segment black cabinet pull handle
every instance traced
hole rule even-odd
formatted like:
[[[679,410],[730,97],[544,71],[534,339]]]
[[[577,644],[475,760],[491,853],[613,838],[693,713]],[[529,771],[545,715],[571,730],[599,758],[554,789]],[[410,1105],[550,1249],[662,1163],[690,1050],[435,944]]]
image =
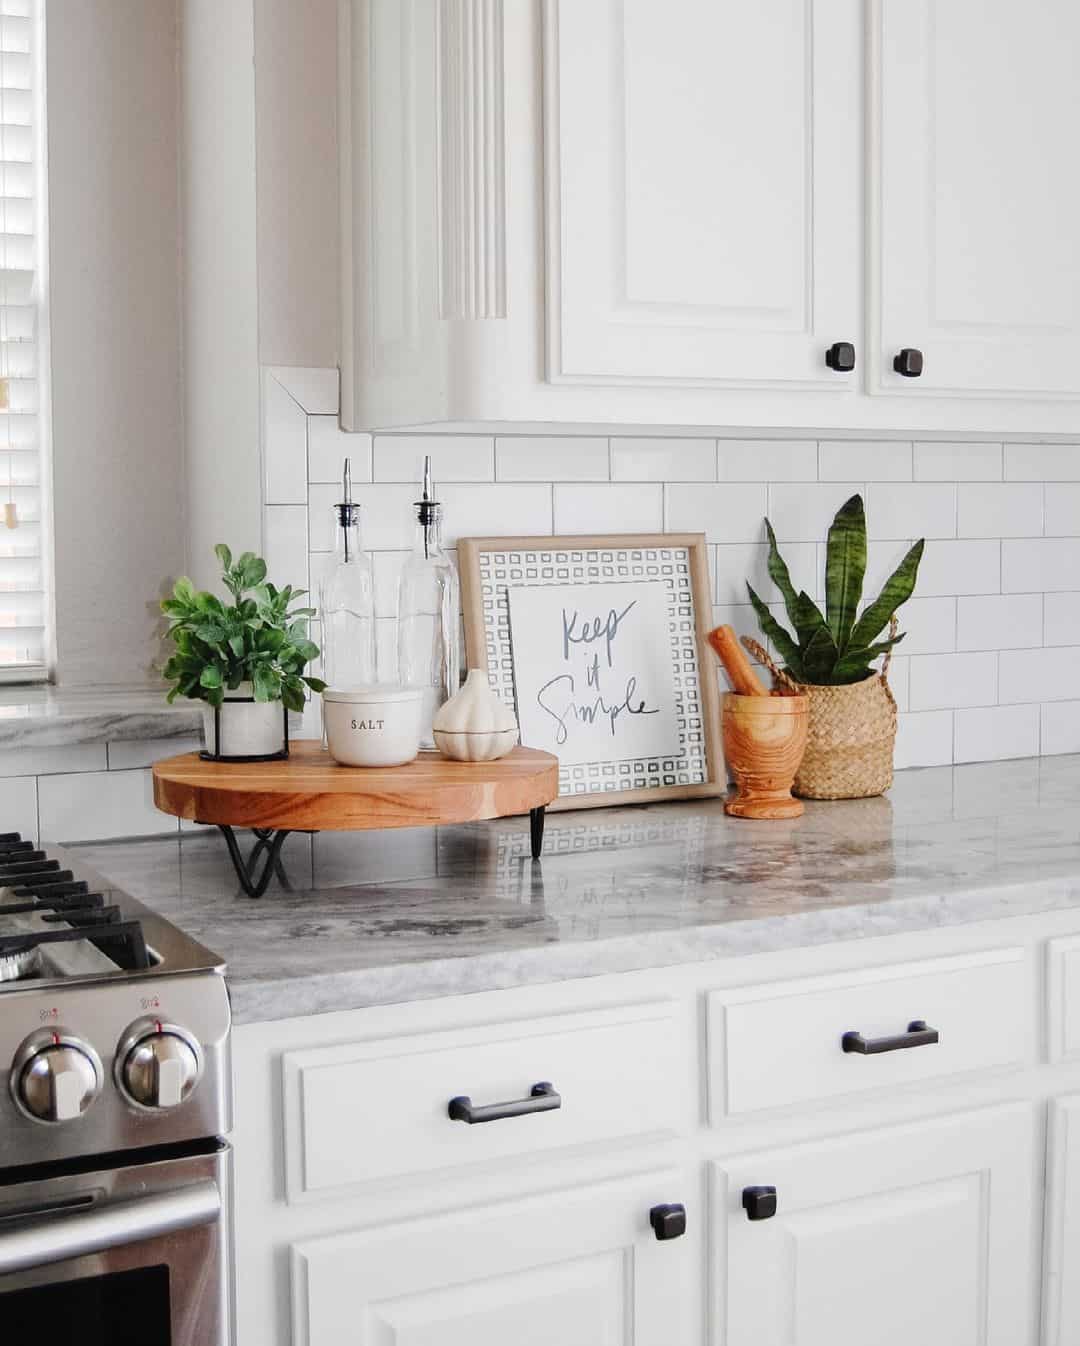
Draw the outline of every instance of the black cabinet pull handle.
[[[923,354],[920,350],[913,348],[903,348],[894,358],[893,365],[894,371],[904,377],[913,378],[922,376],[924,360]]]
[[[680,1203],[654,1205],[649,1214],[650,1222],[658,1241],[666,1241],[680,1237],[686,1232],[687,1222],[685,1206]]]
[[[894,1036],[875,1039],[866,1039],[861,1033],[854,1031],[843,1033],[841,1044],[843,1052],[868,1055],[907,1049],[939,1043],[939,1032],[922,1020],[915,1020],[910,1022],[905,1033]]]
[[[469,1096],[459,1096],[450,1100],[447,1110],[450,1119],[472,1124],[483,1123],[553,1110],[561,1109],[561,1097],[550,1082],[540,1082],[533,1085],[528,1098],[480,1106],[475,1106]]]
[[[853,343],[841,341],[833,343],[826,352],[825,358],[826,366],[838,372],[850,372],[855,368],[856,360],[856,351]]]
[[[767,1185],[756,1185],[744,1188],[742,1194],[742,1205],[747,1214],[748,1220],[757,1221],[771,1218],[776,1214],[777,1206],[777,1192],[775,1186]]]

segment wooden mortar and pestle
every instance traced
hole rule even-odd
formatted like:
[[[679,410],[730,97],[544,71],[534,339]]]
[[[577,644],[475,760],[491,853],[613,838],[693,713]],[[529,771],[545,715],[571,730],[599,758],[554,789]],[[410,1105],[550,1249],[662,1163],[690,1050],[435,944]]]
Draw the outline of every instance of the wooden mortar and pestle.
[[[803,695],[768,691],[757,676],[732,627],[723,625],[708,633],[708,639],[723,666],[734,691],[722,695],[722,736],[725,758],[736,780],[736,791],[725,800],[724,809],[728,815],[756,819],[778,819],[799,817],[805,810],[802,801],[792,797],[791,788],[805,750],[808,728],[808,698]]]

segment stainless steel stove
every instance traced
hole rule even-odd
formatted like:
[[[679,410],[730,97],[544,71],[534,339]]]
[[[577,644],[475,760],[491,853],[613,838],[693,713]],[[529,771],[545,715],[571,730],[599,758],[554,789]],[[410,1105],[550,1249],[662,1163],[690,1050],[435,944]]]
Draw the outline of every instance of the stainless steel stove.
[[[39,850],[15,834],[0,834],[0,1320],[11,1340],[47,1340],[51,1346],[221,1346],[231,1340],[226,1226],[231,1111],[229,1044],[230,1016],[223,966],[214,954],[59,849]]]

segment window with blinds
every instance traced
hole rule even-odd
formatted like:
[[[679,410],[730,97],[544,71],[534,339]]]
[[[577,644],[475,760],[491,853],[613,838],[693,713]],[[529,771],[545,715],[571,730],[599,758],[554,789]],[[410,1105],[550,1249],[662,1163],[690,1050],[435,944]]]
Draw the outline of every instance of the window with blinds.
[[[40,340],[43,328],[44,280],[44,130],[40,0],[0,0],[0,512],[0,681],[44,677],[46,650],[46,583],[43,539],[45,475],[40,408]]]

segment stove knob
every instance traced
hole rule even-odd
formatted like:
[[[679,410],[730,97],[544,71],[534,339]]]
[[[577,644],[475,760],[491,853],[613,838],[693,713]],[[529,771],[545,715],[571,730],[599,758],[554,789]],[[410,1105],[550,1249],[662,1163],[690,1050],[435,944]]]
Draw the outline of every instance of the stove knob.
[[[145,1019],[132,1025],[119,1046],[116,1059],[116,1076],[118,1085],[129,1100],[142,1108],[157,1110],[174,1108],[186,1101],[198,1083],[203,1067],[203,1055],[198,1042],[182,1028],[154,1019]]]
[[[12,1094],[19,1109],[30,1118],[47,1123],[59,1123],[76,1119],[85,1113],[100,1093],[103,1073],[100,1060],[93,1048],[61,1029],[35,1033],[23,1043],[15,1057],[10,1076]]]

